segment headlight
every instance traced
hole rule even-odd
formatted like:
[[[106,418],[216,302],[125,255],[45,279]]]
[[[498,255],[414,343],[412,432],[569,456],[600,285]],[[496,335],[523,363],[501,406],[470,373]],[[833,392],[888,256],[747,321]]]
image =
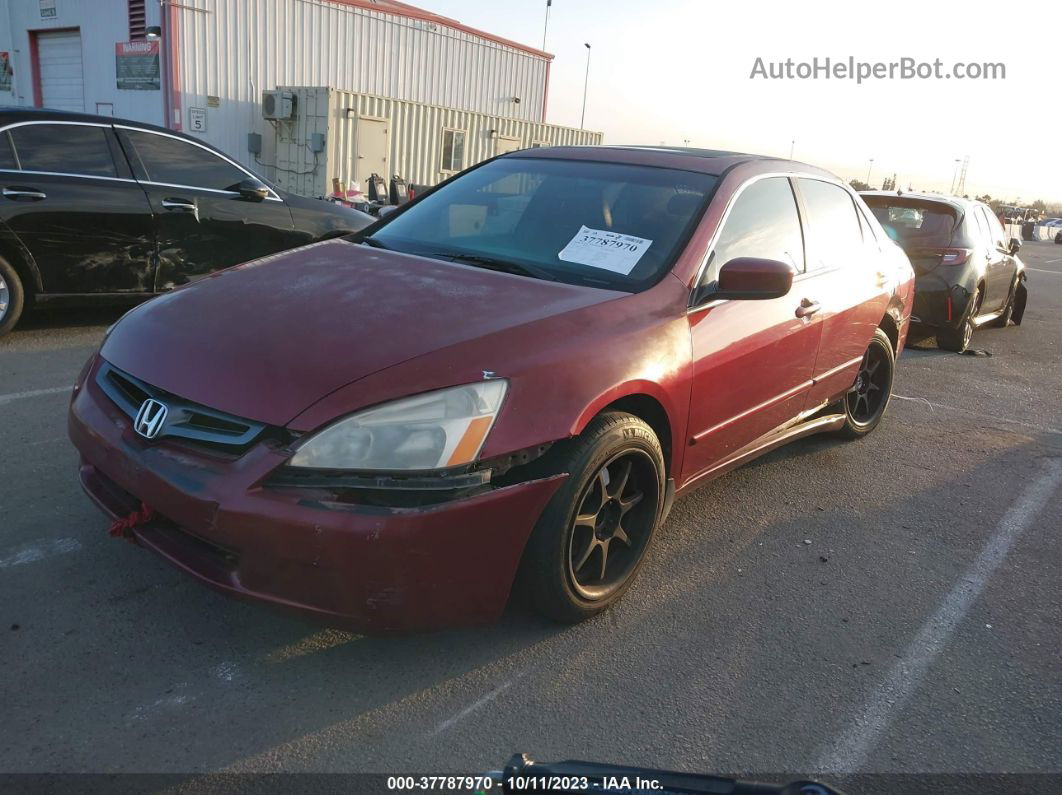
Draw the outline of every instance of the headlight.
[[[476,459],[490,430],[507,390],[508,382],[501,378],[427,393],[381,405],[347,417],[320,431],[301,444],[289,462],[289,466],[320,469],[343,469],[365,471],[396,470],[431,470],[468,464]]]

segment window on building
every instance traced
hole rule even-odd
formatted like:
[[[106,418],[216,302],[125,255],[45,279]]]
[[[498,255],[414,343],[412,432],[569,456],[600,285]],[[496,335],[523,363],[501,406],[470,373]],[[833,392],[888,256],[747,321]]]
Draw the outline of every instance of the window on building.
[[[220,190],[235,191],[241,181],[248,178],[246,173],[231,163],[203,148],[172,137],[146,132],[127,130],[123,132],[131,143],[139,160],[146,179],[152,182]]]
[[[107,140],[106,128],[76,124],[34,124],[14,128],[9,131],[21,168],[28,171],[52,172],[88,176],[117,177],[116,169]]]
[[[845,189],[837,185],[819,180],[801,178],[798,183],[808,214],[808,224],[810,236],[808,270],[816,270],[857,264],[863,260],[864,250],[863,236],[852,197]]]
[[[777,260],[792,265],[797,272],[804,271],[804,248],[802,231],[794,196],[789,180],[783,177],[773,177],[756,181],[744,189],[737,198],[727,218],[714,247],[710,265],[703,280],[706,284],[717,279],[719,269],[732,259],[747,257]]]
[[[465,138],[466,134],[464,130],[446,129],[443,133],[442,164],[442,171],[449,172],[460,172],[464,167]]]

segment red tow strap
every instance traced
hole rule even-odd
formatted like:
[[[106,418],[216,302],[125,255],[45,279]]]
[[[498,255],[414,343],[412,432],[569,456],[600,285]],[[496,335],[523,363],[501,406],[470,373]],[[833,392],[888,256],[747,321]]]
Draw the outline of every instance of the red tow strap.
[[[154,510],[142,502],[140,508],[126,516],[113,522],[108,531],[109,536],[117,538],[123,538],[136,544],[133,528],[150,522],[155,516]]]

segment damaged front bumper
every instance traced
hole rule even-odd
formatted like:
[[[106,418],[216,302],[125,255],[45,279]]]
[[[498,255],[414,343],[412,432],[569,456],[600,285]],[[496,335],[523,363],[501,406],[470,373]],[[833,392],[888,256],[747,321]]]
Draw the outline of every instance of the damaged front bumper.
[[[413,507],[390,507],[322,499],[321,493],[288,485],[270,486],[269,479],[287,457],[279,444],[259,443],[238,456],[216,453],[173,441],[150,443],[135,434],[128,416],[116,408],[89,375],[75,393],[69,416],[69,435],[81,454],[80,479],[87,494],[112,518],[124,517],[144,504],[155,511],[152,519],[131,529],[135,540],[201,581],[234,597],[266,603],[360,631],[411,630],[495,621],[504,610],[524,546],[541,512],[566,476],[562,475],[497,487],[489,485],[451,500]]]

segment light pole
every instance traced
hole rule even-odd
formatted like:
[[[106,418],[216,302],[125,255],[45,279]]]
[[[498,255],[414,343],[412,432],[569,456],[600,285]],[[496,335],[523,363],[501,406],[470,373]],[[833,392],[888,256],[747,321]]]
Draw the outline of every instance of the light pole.
[[[584,81],[584,92],[582,112],[580,128],[583,129],[585,125],[585,114],[587,97],[588,81],[589,70],[590,62],[591,46],[588,42],[583,44],[587,49],[587,56],[586,69]]]
[[[867,174],[865,182],[869,187],[871,173],[874,159],[870,157]]]
[[[543,38],[542,50],[545,51],[546,47],[547,34],[550,10],[552,2],[552,0],[546,0],[546,8]]]
[[[956,183],[958,177],[958,173],[959,165],[961,161],[958,157],[954,161],[955,165],[953,173],[953,178],[949,190],[949,194],[954,194]]]
[[[794,139],[792,140],[791,141],[791,146],[789,155],[789,159],[792,160],[794,155],[795,143],[795,139]]]

